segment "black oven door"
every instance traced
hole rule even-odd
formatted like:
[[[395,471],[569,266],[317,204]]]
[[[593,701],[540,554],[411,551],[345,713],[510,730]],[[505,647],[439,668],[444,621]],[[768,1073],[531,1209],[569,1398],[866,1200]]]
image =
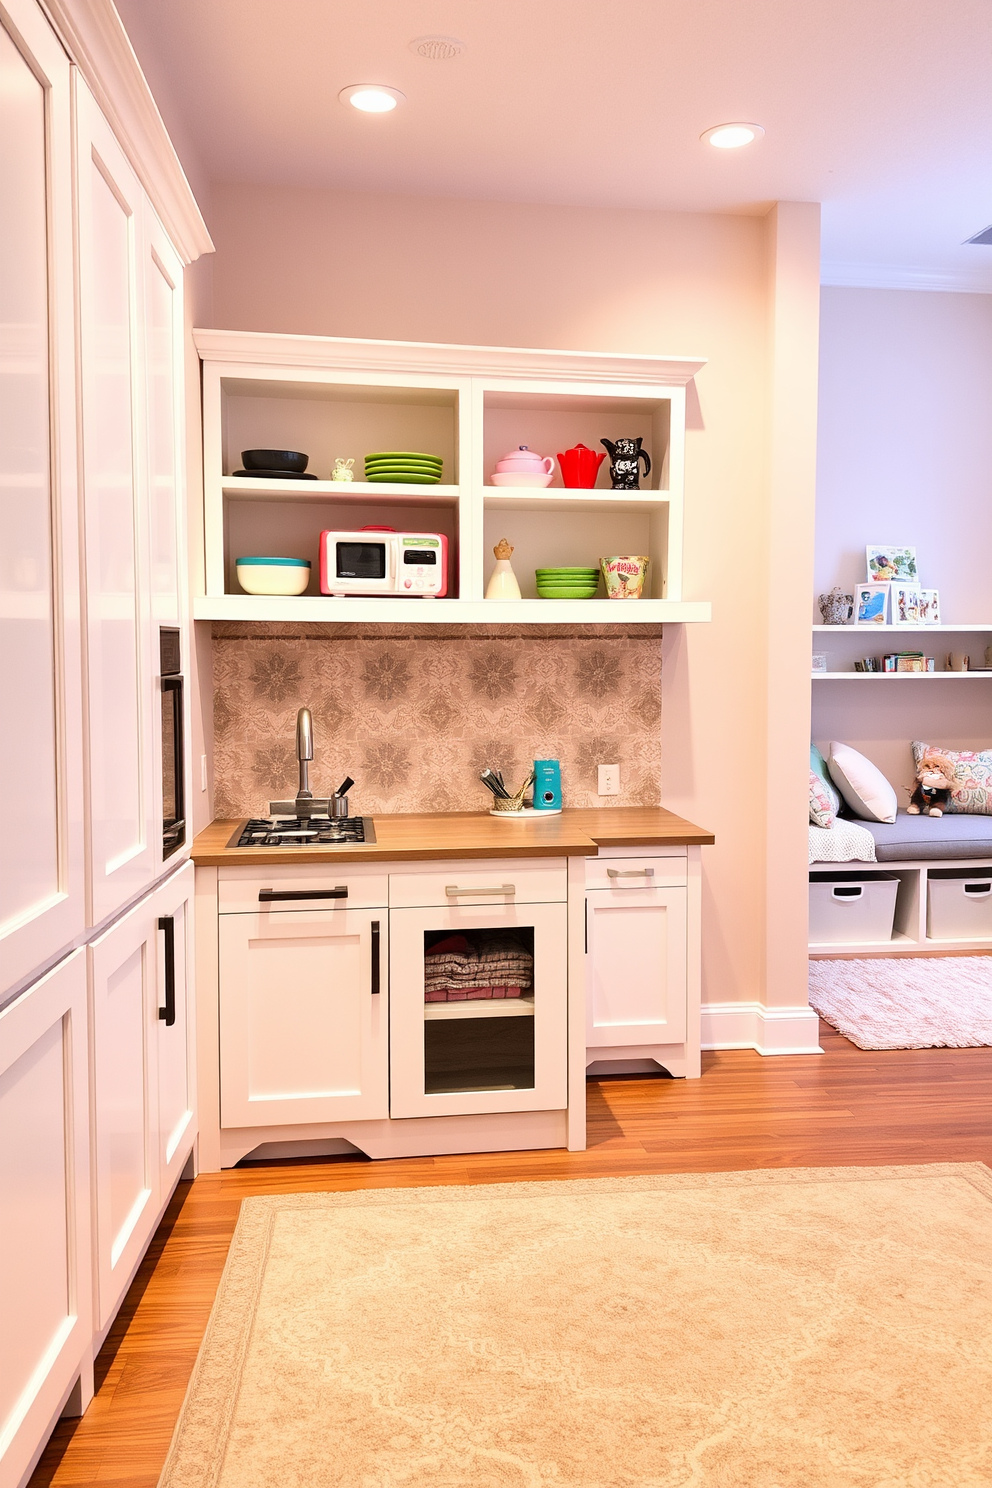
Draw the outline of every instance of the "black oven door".
[[[183,708],[183,678],[178,676],[161,678],[162,729],[163,859],[167,859],[185,843]]]

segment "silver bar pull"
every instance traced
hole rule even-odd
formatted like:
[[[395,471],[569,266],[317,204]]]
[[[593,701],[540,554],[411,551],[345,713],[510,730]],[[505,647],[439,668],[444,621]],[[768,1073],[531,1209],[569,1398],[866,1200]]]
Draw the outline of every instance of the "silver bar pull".
[[[445,892],[448,897],[457,897],[467,895],[515,895],[515,884],[503,884],[494,886],[472,887],[461,887],[454,885],[446,886]]]
[[[612,879],[634,877],[653,877],[655,872],[654,868],[649,867],[638,870],[618,870],[610,868],[607,869],[607,876]]]

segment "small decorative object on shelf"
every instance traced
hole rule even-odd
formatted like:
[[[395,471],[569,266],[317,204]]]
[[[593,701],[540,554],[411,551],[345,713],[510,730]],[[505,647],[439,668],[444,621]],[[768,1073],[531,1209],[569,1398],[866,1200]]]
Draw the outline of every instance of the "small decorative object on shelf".
[[[600,559],[608,599],[628,599],[635,600],[641,598],[649,561],[647,556],[619,555]]]
[[[891,606],[892,624],[918,627],[921,622],[921,590],[914,585],[895,581],[891,586],[892,591]]]
[[[492,479],[492,484],[502,486],[547,487],[552,481],[555,463],[551,456],[542,457],[525,445],[521,445],[515,450],[510,452],[497,461]]]
[[[877,657],[871,656],[854,661],[854,671],[864,673],[878,673],[881,669]]]
[[[920,589],[920,620],[925,625],[941,625],[941,617],[939,597],[939,592],[935,589]]]
[[[595,485],[600,466],[606,457],[604,453],[593,451],[580,443],[565,452],[558,452],[557,456],[564,486],[573,489],[592,489]]]
[[[870,580],[881,582],[896,580],[912,583],[918,581],[918,574],[915,548],[896,545],[878,545],[870,544],[866,547],[867,573]]]
[[[890,586],[887,582],[874,582],[870,581],[858,587],[856,594],[856,602],[855,625],[885,625],[888,619],[889,596]]]
[[[610,469],[612,490],[638,490],[640,473],[639,462],[642,458],[645,463],[644,478],[649,475],[651,468],[651,460],[647,452],[641,448],[642,440],[638,438],[618,438],[615,442],[605,438],[600,440],[610,455],[611,464]]]
[[[844,625],[850,622],[854,611],[854,596],[841,590],[839,586],[835,586],[828,594],[820,594],[818,603],[824,623],[830,625]]]
[[[917,765],[916,782],[911,792],[911,798],[907,814],[921,814],[937,817],[942,816],[956,785],[956,773],[954,763],[939,750],[929,749],[924,752]]]
[[[497,562],[488,583],[485,596],[487,600],[521,600],[521,592],[510,562],[514,548],[504,536],[492,549]]]
[[[827,653],[813,653],[811,669],[813,674],[822,674],[827,672]]]
[[[354,458],[345,459],[338,457],[335,461],[334,468],[331,473],[330,480],[338,482],[350,482],[354,480],[353,467],[355,463]]]
[[[968,654],[957,652],[950,652],[947,658],[947,670],[957,672],[967,672],[970,668],[970,658]]]

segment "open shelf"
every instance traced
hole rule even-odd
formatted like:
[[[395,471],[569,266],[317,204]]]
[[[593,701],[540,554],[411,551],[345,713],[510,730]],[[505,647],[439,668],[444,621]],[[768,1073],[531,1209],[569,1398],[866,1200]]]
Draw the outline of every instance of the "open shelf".
[[[699,623],[711,620],[710,602],[655,600],[626,601],[590,600],[530,600],[494,602],[458,599],[423,600],[400,598],[343,598],[315,595],[292,597],[226,594],[193,599],[193,615],[195,620],[354,623],[473,624],[501,625],[542,624],[603,624],[634,626],[645,624]]]
[[[944,623],[937,625],[916,625],[896,624],[830,625],[817,623],[812,626],[812,631],[816,633],[848,636],[853,635],[865,636],[875,633],[911,634],[946,633],[977,633],[992,632],[992,623]]]
[[[505,1017],[534,1016],[534,995],[515,998],[467,1000],[458,1002],[436,1003],[425,1003],[424,1012],[425,1021],[458,1019],[499,1018]]]
[[[483,490],[486,508],[515,511],[544,509],[556,512],[583,512],[590,511],[638,513],[667,509],[669,498],[668,492],[652,491],[618,492],[597,489],[505,488],[486,485]]]
[[[437,505],[443,502],[455,503],[459,495],[459,486],[442,483],[433,484],[377,483],[360,481],[338,482],[327,480],[301,481],[225,476],[222,481],[223,495],[241,500],[302,501],[312,499],[352,502],[360,498],[372,505],[401,498],[409,505]]]
[[[965,681],[992,680],[992,670],[962,672],[950,671],[918,672],[857,672],[853,671],[833,672],[815,672],[811,674],[812,680],[879,681],[911,680],[920,681],[950,680]]]

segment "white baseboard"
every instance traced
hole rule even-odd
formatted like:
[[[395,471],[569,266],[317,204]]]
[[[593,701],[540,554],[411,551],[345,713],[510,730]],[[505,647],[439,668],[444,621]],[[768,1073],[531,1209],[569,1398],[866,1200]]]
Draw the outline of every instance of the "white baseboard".
[[[823,1052],[818,1042],[818,1019],[814,1010],[808,1006],[779,1008],[767,1008],[755,1002],[703,1004],[701,1010],[701,1047],[705,1050],[751,1048],[764,1055],[799,1054],[815,1054]]]

